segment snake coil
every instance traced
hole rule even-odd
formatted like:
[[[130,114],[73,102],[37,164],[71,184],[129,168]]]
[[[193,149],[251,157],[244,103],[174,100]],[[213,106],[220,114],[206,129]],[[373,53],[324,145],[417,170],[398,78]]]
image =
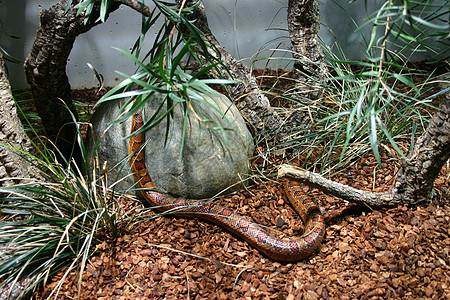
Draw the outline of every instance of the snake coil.
[[[156,206],[161,211],[173,210],[176,216],[184,216],[197,217],[214,223],[227,229],[231,232],[245,240],[265,255],[275,260],[282,261],[297,261],[308,257],[321,243],[325,230],[325,225],[323,217],[316,203],[303,192],[299,183],[288,179],[284,184],[286,193],[293,207],[301,217],[305,226],[303,235],[297,238],[277,238],[271,235],[257,224],[250,221],[226,208],[199,200],[191,200],[183,198],[174,198],[156,191],[156,187],[152,181],[145,164],[142,146],[144,138],[142,133],[131,138],[129,144],[130,165],[136,181],[144,197],[152,206]],[[132,117],[132,133],[141,128],[143,124],[142,111],[140,110]]]

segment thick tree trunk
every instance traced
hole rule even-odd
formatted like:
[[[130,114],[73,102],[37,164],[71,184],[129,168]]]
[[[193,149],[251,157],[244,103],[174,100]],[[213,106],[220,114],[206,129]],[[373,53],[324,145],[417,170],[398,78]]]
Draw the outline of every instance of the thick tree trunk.
[[[20,157],[15,149],[26,152],[30,151],[31,147],[31,143],[26,135],[22,124],[18,116],[14,100],[11,91],[9,82],[6,74],[4,62],[2,54],[0,52],[0,186],[9,186],[15,184],[21,183],[23,179],[37,177],[39,176],[38,171],[28,162]]]
[[[29,180],[34,180],[43,178],[37,167],[28,160],[20,157],[20,151],[28,152],[32,149],[30,141],[24,132],[24,128],[18,116],[16,106],[11,91],[9,81],[7,77],[2,53],[0,51],[0,186],[5,187],[24,183]],[[33,279],[29,278],[24,280],[19,280],[13,289],[10,284],[5,286],[0,290],[0,300],[16,299],[19,294],[26,289],[28,285]],[[0,194],[3,198],[6,195]],[[1,256],[6,254],[0,253]]]
[[[97,20],[98,12],[94,11],[86,24],[83,15],[77,16],[74,7],[78,2],[74,0],[66,14],[67,0],[63,0],[46,10],[42,10],[40,14],[40,26],[37,31],[35,40],[30,53],[27,58],[24,65],[28,83],[30,84],[37,110],[49,139],[54,142],[57,148],[65,158],[74,157],[79,158],[79,150],[75,143],[77,134],[72,115],[78,117],[71,96],[71,90],[68,78],[66,74],[66,65],[76,37],[98,24]],[[109,12],[115,11],[120,5],[113,2],[109,8]]]
[[[322,94],[322,88],[320,84],[327,75],[328,72],[324,62],[324,55],[319,40],[320,18],[319,5],[317,0],[289,0],[288,5],[288,14],[287,18],[291,44],[292,55],[294,59],[294,68],[290,77],[296,81],[296,85],[284,93],[296,102],[293,104],[287,121],[291,132],[295,132],[295,135],[304,135],[309,131],[316,115],[313,110],[308,107],[313,101],[321,98]]]
[[[432,199],[434,182],[443,166],[450,156],[450,92],[447,92],[439,109],[434,115],[426,130],[419,138],[413,150],[408,157],[402,164],[392,188],[388,192],[374,193],[355,189],[345,185],[334,182],[314,173],[299,168],[286,165],[282,165],[279,170],[279,177],[288,177],[296,179],[318,188],[325,192],[349,201],[369,205],[375,207],[383,206],[416,205],[425,203],[429,203]]]
[[[403,163],[401,168],[398,173],[391,191],[394,203],[404,203],[406,199],[410,205],[414,205],[430,201],[432,197],[434,182],[443,166],[450,156],[450,91],[444,94],[445,97],[438,110],[433,117],[425,132],[418,139],[412,152]]]
[[[288,27],[290,35],[292,54],[295,60],[294,65],[293,78],[297,80],[298,84],[291,93],[291,97],[301,102],[307,103],[313,100],[320,98],[322,88],[316,84],[321,82],[327,76],[327,70],[324,63],[324,56],[319,41],[320,17],[319,8],[319,4],[317,0],[289,0],[288,5]]]

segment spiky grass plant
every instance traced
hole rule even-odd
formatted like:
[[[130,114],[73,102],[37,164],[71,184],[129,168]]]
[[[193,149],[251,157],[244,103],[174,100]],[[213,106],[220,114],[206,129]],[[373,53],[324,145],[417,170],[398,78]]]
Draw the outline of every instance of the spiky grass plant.
[[[430,2],[405,1],[401,2],[390,0],[384,3],[379,11],[370,16],[364,25],[373,24],[372,33],[369,40],[364,40],[367,57],[365,61],[349,61],[337,44],[333,52],[329,46],[323,46],[330,75],[325,81],[313,83],[322,86],[323,96],[319,101],[305,105],[305,109],[312,111],[316,117],[316,122],[304,130],[298,131],[286,146],[300,152],[307,157],[308,165],[313,166],[319,171],[327,173],[356,161],[368,151],[372,151],[380,164],[380,147],[404,157],[410,149],[400,149],[398,141],[406,141],[413,146],[415,134],[425,127],[429,119],[430,112],[434,110],[433,102],[441,92],[433,91],[434,73],[417,69],[408,61],[411,57],[427,49],[432,51],[432,59],[434,63],[444,63],[448,55],[448,25],[449,9],[444,3],[437,4]],[[378,36],[381,27],[383,34]],[[355,31],[362,31],[358,26]],[[418,75],[422,80],[417,82]]]
[[[79,131],[79,142],[84,164],[78,167],[74,161],[57,162],[54,154],[45,149],[41,151],[36,147],[39,157],[28,153],[19,153],[25,160],[32,161],[45,175],[43,179],[8,187],[1,187],[0,191],[4,196],[0,201],[2,220],[0,224],[0,252],[2,256],[0,263],[1,286],[14,290],[14,285],[25,285],[18,296],[23,296],[32,291],[40,284],[45,284],[52,275],[65,268],[63,276],[49,296],[56,296],[65,278],[76,268],[79,272],[80,279],[88,259],[95,249],[94,245],[105,237],[116,237],[122,229],[137,219],[141,219],[139,215],[126,215],[119,203],[121,194],[117,195],[107,187],[105,170],[95,164],[96,158],[88,157]],[[143,106],[156,91],[168,95],[160,106],[167,105],[167,112],[159,119],[150,118],[140,131],[149,129],[166,118],[169,123],[171,111],[180,104],[185,112],[184,131],[189,113],[195,113],[195,101],[205,102],[200,93],[212,95],[214,91],[207,85],[228,83],[232,81],[200,79],[206,72],[215,67],[215,63],[204,67],[192,75],[181,70],[180,63],[186,56],[195,59],[197,50],[196,45],[206,54],[208,50],[200,36],[200,32],[179,12],[163,3],[154,1],[161,14],[153,10],[152,17],[143,19],[142,34],[134,48],[135,55],[125,53],[140,67],[140,71],[131,76],[123,74],[126,79],[103,97],[104,102],[126,97],[136,100],[129,112],[116,122],[122,122]],[[164,16],[163,25],[153,46],[142,59],[138,58],[146,31],[156,22],[160,16]],[[80,11],[89,12],[97,0],[86,0],[79,3]],[[176,34],[174,24],[188,27],[191,32],[190,36]],[[209,128],[223,132],[225,128],[216,128],[213,120],[202,120]],[[103,13],[108,1],[102,1]],[[130,90],[138,84],[142,90]]]
[[[38,179],[30,179],[16,178],[22,183],[7,187],[0,184],[0,254],[0,289],[5,293],[14,292],[14,298],[20,298],[36,289],[39,284],[45,284],[52,275],[65,268],[64,275],[49,297],[56,295],[64,280],[72,270],[77,269],[80,275],[80,279],[88,259],[95,250],[95,245],[106,238],[117,237],[123,228],[127,226],[133,217],[126,214],[119,203],[123,195],[115,193],[107,186],[105,170],[96,164],[96,157],[87,157],[81,135],[79,141],[83,156],[83,166],[77,166],[74,161],[62,163],[55,160],[55,155],[45,148],[41,150],[36,146],[35,151],[38,155],[21,152],[17,149],[10,149],[39,171],[42,176]]]

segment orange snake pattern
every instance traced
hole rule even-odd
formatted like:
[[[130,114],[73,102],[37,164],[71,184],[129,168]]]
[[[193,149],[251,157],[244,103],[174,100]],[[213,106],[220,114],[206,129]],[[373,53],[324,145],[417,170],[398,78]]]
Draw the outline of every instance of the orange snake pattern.
[[[129,144],[130,165],[136,181],[145,199],[153,206],[157,207],[161,211],[173,211],[176,216],[184,216],[197,217],[219,225],[245,240],[266,256],[279,261],[297,261],[308,257],[321,243],[325,230],[324,220],[319,208],[312,199],[305,195],[298,182],[290,180],[285,181],[285,189],[288,197],[295,210],[300,214],[305,226],[304,233],[301,237],[289,239],[280,239],[271,235],[257,224],[248,220],[226,208],[199,200],[192,200],[181,198],[174,198],[156,191],[156,187],[152,181],[146,168],[142,146],[144,138],[142,133],[131,138]],[[143,126],[142,113],[140,109],[133,117],[131,133],[137,130]]]

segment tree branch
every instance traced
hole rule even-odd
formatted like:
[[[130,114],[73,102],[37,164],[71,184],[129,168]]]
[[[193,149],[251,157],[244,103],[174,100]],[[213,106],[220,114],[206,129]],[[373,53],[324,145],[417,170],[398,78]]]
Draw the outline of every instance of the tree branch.
[[[329,180],[318,174],[296,167],[288,165],[281,165],[279,169],[278,177],[282,178],[286,177],[301,181],[319,189],[325,193],[336,196],[354,203],[363,204],[375,207],[391,207],[401,205],[414,205],[430,203],[434,194],[434,183],[439,174],[439,172],[450,157],[450,92],[447,87],[439,110],[434,114],[432,119],[424,132],[418,139],[412,152],[408,155],[407,159],[403,161],[393,185],[389,191],[383,192],[375,192],[363,191]]]
[[[147,17],[151,17],[151,13],[150,8],[141,2],[136,0],[115,0],[115,2],[119,4],[123,4],[133,9]]]
[[[303,182],[310,186],[315,187],[327,194],[335,196],[347,201],[355,203],[367,205],[372,207],[395,206],[399,204],[392,201],[393,199],[391,192],[374,192],[359,190],[349,186],[327,179],[319,174],[308,171],[301,168],[284,164],[279,167],[278,178],[289,178]]]

